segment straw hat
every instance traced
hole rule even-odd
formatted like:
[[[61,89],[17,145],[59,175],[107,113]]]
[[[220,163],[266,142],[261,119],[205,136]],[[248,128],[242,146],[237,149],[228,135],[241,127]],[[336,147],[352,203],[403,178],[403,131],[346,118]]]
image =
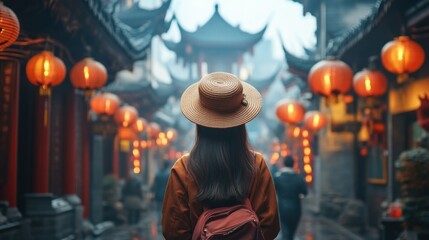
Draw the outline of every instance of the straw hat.
[[[250,121],[257,116],[261,109],[262,105],[262,98],[260,94],[254,87],[247,83],[243,82],[235,76],[231,74],[222,72],[214,72],[205,76],[198,82],[188,87],[181,96],[181,109],[186,118],[199,125],[214,128],[228,128],[244,124]]]

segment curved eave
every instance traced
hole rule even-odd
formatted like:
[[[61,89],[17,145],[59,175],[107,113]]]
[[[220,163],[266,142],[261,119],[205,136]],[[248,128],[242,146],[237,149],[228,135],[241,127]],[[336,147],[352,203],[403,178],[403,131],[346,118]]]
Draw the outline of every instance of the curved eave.
[[[159,8],[151,10],[144,9],[139,7],[138,4],[134,4],[131,8],[117,13],[115,15],[116,18],[125,24],[133,28],[138,28],[144,23],[148,21],[160,20],[164,20],[165,15],[171,3],[171,0],[167,0]]]
[[[206,39],[202,39],[199,36],[198,30],[194,32],[190,32],[186,30],[178,23],[179,28],[181,36],[181,42],[194,46],[202,48],[232,48],[247,49],[251,47],[261,40],[268,26],[266,26],[258,32],[253,34],[243,32],[243,34],[247,35],[245,41],[237,42],[231,41],[222,43],[219,41],[207,42]],[[238,31],[242,31],[236,28],[234,28]],[[230,26],[233,28],[235,27]]]
[[[288,65],[288,68],[292,70],[293,69],[295,69],[306,74],[308,74],[308,73],[313,65],[318,61],[314,59],[303,59],[296,56],[291,53],[283,46],[282,47],[285,55],[285,59]]]
[[[163,2],[161,6],[158,8],[150,10],[144,9],[145,8],[140,8],[138,3],[133,5],[132,7],[126,10],[118,12],[115,14],[118,19],[125,22],[124,20],[139,20],[144,22],[144,21],[152,19],[161,16],[165,15],[165,14],[170,6],[171,2],[171,0],[170,0]]]
[[[373,31],[373,29],[380,25],[386,18],[391,9],[395,6],[393,5],[402,1],[396,0],[379,0],[376,4],[372,12],[368,17],[364,19],[355,27],[342,36],[337,38],[332,41],[328,47],[327,51],[329,55],[338,56],[340,59],[342,55],[350,49],[352,48]],[[392,13],[392,18],[394,19],[396,15]],[[400,25],[397,26],[400,28]]]
[[[161,38],[162,41],[167,48],[168,49],[171,51],[175,52],[179,51],[180,47],[180,43],[171,41],[170,40],[166,40],[163,38]]]

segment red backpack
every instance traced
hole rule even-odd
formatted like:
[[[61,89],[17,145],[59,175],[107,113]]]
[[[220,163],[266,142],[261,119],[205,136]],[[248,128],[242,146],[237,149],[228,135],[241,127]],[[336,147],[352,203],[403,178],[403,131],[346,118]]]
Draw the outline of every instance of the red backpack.
[[[253,210],[249,199],[245,199],[245,204],[240,204],[227,207],[223,207],[211,209],[204,208],[203,212],[198,219],[193,233],[192,240],[215,240],[219,239],[226,240],[264,240],[261,230],[259,220],[256,214]]]

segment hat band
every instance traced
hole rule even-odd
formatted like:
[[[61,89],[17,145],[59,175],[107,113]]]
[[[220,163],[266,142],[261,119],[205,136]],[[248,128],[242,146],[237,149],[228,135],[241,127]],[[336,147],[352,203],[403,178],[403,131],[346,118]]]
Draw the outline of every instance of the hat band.
[[[211,99],[204,96],[203,97],[200,93],[200,102],[202,106],[208,109],[218,112],[225,113],[229,113],[237,111],[242,105],[247,107],[247,101],[245,98],[245,94],[237,95],[229,98],[219,99]]]

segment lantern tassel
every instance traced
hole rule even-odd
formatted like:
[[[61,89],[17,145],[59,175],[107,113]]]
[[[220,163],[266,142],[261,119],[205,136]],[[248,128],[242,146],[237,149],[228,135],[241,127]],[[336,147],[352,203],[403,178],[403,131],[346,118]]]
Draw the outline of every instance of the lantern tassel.
[[[45,97],[44,106],[44,127],[47,127],[48,123],[48,107],[49,95]]]
[[[397,77],[397,81],[400,85],[401,84],[407,81],[408,79],[409,81],[409,75],[406,73],[402,73],[404,74],[399,74]]]
[[[90,90],[92,89],[88,90],[84,90],[85,100],[86,102],[90,102],[89,101],[93,95],[94,94],[94,90]]]
[[[41,86],[39,89],[39,95],[42,96],[50,96],[51,94],[51,90],[50,88],[45,86]]]

